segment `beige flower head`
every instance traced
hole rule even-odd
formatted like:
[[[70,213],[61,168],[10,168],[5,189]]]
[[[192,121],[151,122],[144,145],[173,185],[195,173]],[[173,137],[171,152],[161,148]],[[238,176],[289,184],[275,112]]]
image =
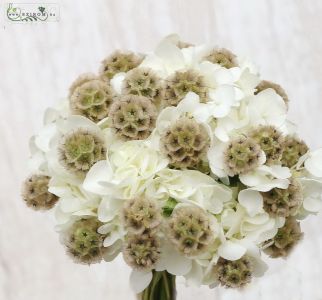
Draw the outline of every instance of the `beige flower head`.
[[[218,64],[221,65],[221,66],[229,69],[230,68],[236,67],[238,66],[237,59],[236,55],[234,54],[230,51],[224,48],[220,48],[218,49],[214,49],[203,59],[209,61],[214,64]]]
[[[266,254],[273,258],[283,257],[283,258],[287,257],[302,238],[303,234],[301,231],[300,223],[293,217],[289,217],[291,218],[287,218],[284,226],[278,230],[278,232],[274,238],[270,242],[272,243],[269,247],[264,250]]]
[[[161,210],[156,201],[152,199],[148,199],[144,197],[137,197],[139,198],[131,199],[126,201],[123,207],[123,220],[125,228],[130,232],[137,234],[142,234],[148,231],[149,232],[157,228],[161,222]]]
[[[273,126],[260,126],[259,128],[255,129],[250,133],[250,137],[259,145],[266,155],[266,164],[271,165],[280,163],[282,155],[284,138],[281,132]]]
[[[214,240],[215,235],[211,227],[211,221],[207,213],[202,208],[195,206],[182,206],[175,209],[168,220],[165,226],[165,232],[171,242],[179,252],[188,257],[195,256],[203,253],[209,249]]]
[[[132,52],[124,52],[116,51],[102,61],[102,63],[100,71],[100,77],[105,80],[109,80],[113,78],[115,74],[119,73],[120,72],[127,72],[135,68],[142,62],[143,58],[143,57]]]
[[[116,130],[117,134],[126,140],[141,140],[145,139],[150,136],[151,133],[154,128],[157,115],[157,111],[155,105],[147,98],[142,96],[132,95],[127,95],[116,101],[113,103],[110,109],[109,115],[111,119],[111,126]]]
[[[309,151],[309,149],[305,142],[298,139],[289,135],[288,137],[287,135],[283,144],[282,163],[282,165],[291,168],[295,166],[301,157]]]
[[[85,73],[81,75],[72,83],[72,84],[69,89],[69,94],[68,98],[71,98],[72,94],[74,93],[75,89],[79,87],[85,83],[90,81],[98,79],[96,75],[91,73]]]
[[[75,262],[79,263],[88,264],[99,263],[103,258],[106,248],[103,247],[103,243],[105,236],[100,234],[97,232],[98,228],[103,224],[98,221],[96,217],[92,217],[90,218],[77,220],[67,231],[64,235],[62,240],[64,244],[67,248],[67,253],[73,258]]]
[[[177,106],[182,99],[184,99],[188,92],[193,92],[200,96],[200,102],[204,103],[207,101],[208,89],[205,83],[204,77],[195,71],[193,70],[183,71],[178,71],[173,75],[167,78],[165,86],[165,92],[163,104],[165,106]]]
[[[241,258],[237,260],[233,261],[227,260],[223,258],[219,258],[218,263],[214,266],[213,271],[216,278],[222,286],[229,288],[241,288],[245,286],[251,282],[253,270],[253,267],[250,259],[246,255]]]
[[[76,87],[71,95],[70,100],[70,107],[73,114],[82,115],[86,117],[95,122],[97,122],[108,116],[109,108],[114,98],[114,92],[110,84],[104,81],[96,79],[92,79],[80,84]]]
[[[51,177],[44,175],[38,175],[34,174],[24,181],[23,186],[22,197],[25,202],[27,206],[35,210],[49,210],[55,205],[59,198],[53,194],[48,191],[48,184]]]
[[[103,140],[95,134],[82,129],[78,129],[78,130],[70,134],[63,137],[63,140],[59,148],[60,156],[60,161],[62,165],[66,167],[66,169],[75,174],[78,175],[84,174],[98,161],[105,159],[106,154],[106,150]]]
[[[258,85],[256,88],[256,90],[255,95],[269,88],[273,89],[278,95],[282,97],[286,105],[288,106],[289,102],[288,96],[287,95],[284,89],[279,85],[275,83],[270,81],[262,80]]]
[[[155,103],[159,102],[162,98],[164,93],[162,80],[158,77],[154,71],[148,68],[135,68],[127,73],[123,85],[123,94],[129,94],[147,97],[150,100]]]
[[[283,189],[275,188],[267,192],[262,193],[264,201],[264,207],[265,211],[269,213],[272,216],[288,217],[296,214],[299,208],[302,203],[303,199],[302,189],[300,183],[296,179],[292,179],[287,189]]]
[[[131,267],[138,270],[143,271],[149,271],[153,269],[160,258],[160,242],[158,237],[154,235],[147,234],[139,235],[130,234],[126,237],[125,244],[123,250],[123,256],[126,263]]]
[[[232,176],[246,173],[256,168],[259,164],[259,160],[261,152],[261,148],[255,141],[255,140],[249,137],[240,136],[236,139],[231,141],[228,146],[225,152],[225,162],[226,168],[230,176]]]
[[[169,127],[161,138],[161,144],[162,150],[169,159],[172,166],[176,168],[194,168],[198,166],[208,150],[210,143],[210,138],[204,126],[196,122],[195,119],[187,117],[182,117],[175,123]]]

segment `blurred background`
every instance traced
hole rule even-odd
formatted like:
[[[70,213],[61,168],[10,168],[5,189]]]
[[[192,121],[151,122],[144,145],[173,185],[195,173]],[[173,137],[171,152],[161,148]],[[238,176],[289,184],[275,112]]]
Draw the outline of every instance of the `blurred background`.
[[[78,300],[135,299],[127,281],[130,271],[120,257],[112,263],[88,267],[74,264],[65,254],[53,226],[53,222],[48,215],[34,212],[26,208],[20,197],[21,182],[28,175],[26,163],[29,154],[28,138],[41,128],[43,111],[65,96],[72,81],[83,72],[97,72],[101,60],[115,49],[128,49],[138,51],[151,51],[162,37],[171,33],[178,33],[183,40],[195,43],[210,42],[229,49],[238,54],[250,56],[259,66],[263,78],[280,83],[288,93],[290,100],[290,119],[298,123],[301,136],[313,148],[322,147],[322,1],[318,0],[158,0],[68,0],[64,1],[52,0],[60,6],[60,22],[32,24],[12,24],[5,20],[5,5],[1,3],[0,35],[0,177],[0,300]],[[270,268],[265,277],[255,281],[244,291],[232,291],[223,289],[193,288],[178,284],[178,300],[200,299],[233,300],[322,300],[322,215],[303,221],[305,238],[287,260],[269,260]]]

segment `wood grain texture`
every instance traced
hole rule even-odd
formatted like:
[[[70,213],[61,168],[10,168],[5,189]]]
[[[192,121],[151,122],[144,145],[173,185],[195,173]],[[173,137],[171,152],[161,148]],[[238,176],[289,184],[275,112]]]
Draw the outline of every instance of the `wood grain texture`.
[[[29,137],[41,127],[42,115],[46,107],[52,105],[67,94],[68,87],[78,74],[89,71],[96,72],[100,61],[114,49],[119,48],[148,51],[164,36],[173,32],[179,33],[183,39],[196,43],[209,42],[232,49],[236,53],[249,55],[260,67],[262,76],[280,83],[287,91],[291,100],[290,119],[299,123],[299,132],[313,148],[322,147],[322,82],[322,41],[321,37],[322,1],[318,0],[165,0],[80,0],[55,1],[60,4],[61,22],[30,25],[6,24],[2,13],[0,21],[0,102],[0,142],[1,174],[0,229],[0,300],[79,300],[134,299],[128,280],[129,270],[120,258],[113,263],[90,267],[75,265],[65,255],[53,227],[53,222],[47,215],[28,211],[20,199],[20,184],[26,175]],[[322,215],[304,221],[305,239],[288,260],[269,260],[270,268],[265,277],[255,281],[249,288],[242,291],[228,291],[223,289],[189,288],[179,285],[179,299],[255,300],[322,300],[321,278],[322,274]]]

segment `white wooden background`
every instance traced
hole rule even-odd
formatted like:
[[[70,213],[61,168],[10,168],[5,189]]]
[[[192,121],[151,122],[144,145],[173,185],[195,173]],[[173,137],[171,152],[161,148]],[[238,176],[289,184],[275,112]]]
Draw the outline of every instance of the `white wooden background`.
[[[26,208],[20,199],[20,184],[26,175],[26,160],[28,156],[28,138],[40,128],[44,109],[66,95],[68,87],[78,74],[89,71],[96,71],[101,60],[116,47],[141,51],[151,50],[160,38],[170,33],[177,32],[185,39],[194,43],[211,42],[231,49],[236,53],[249,55],[259,64],[263,77],[281,83],[288,92],[291,100],[290,118],[300,124],[300,132],[311,147],[322,146],[322,1],[317,0],[124,0],[55,0],[60,4],[61,22],[30,25],[7,24],[1,11],[0,30],[0,196],[0,300],[7,300],[111,300],[134,299],[128,284],[129,270],[120,258],[113,263],[90,267],[75,265],[65,255],[54,230],[52,221],[44,214],[32,212]],[[322,215],[304,221],[305,239],[287,261],[279,260],[270,261],[271,268],[265,277],[256,281],[244,291],[215,290],[179,287],[179,299],[258,300],[322,300]]]

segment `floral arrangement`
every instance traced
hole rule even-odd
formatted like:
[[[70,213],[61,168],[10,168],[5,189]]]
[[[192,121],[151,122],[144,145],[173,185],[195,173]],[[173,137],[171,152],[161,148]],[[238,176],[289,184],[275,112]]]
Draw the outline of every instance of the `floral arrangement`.
[[[299,221],[319,211],[322,201],[322,149],[313,151],[297,136],[295,125],[286,119],[289,103],[287,93],[277,84],[260,79],[257,69],[249,60],[238,57],[228,50],[205,45],[197,46],[182,42],[175,34],[162,40],[153,53],[143,55],[118,50],[103,60],[98,74],[83,74],[70,87],[68,98],[54,108],[49,108],[45,114],[44,127],[30,141],[31,157],[29,162],[32,174],[23,184],[23,198],[27,205],[36,210],[53,209],[61,241],[70,257],[77,263],[88,264],[109,262],[121,253],[132,271],[129,281],[140,299],[175,299],[175,276],[181,276],[191,285],[223,286],[229,288],[244,288],[253,278],[264,275],[267,266],[262,259],[263,253],[273,258],[285,258],[303,237]]]

